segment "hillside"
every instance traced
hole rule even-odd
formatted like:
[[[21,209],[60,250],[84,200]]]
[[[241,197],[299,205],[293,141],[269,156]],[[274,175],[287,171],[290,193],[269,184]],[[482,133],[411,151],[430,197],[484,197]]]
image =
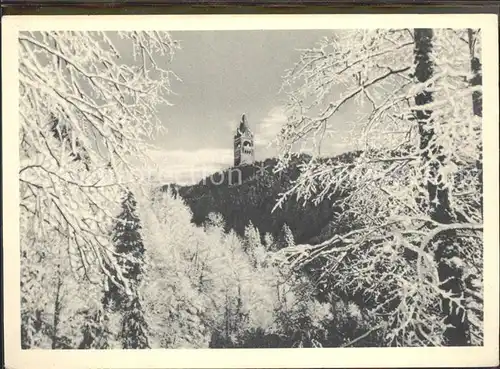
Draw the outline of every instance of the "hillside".
[[[273,173],[273,169],[277,164],[277,159],[269,159],[246,166],[241,166],[237,168],[230,168],[221,173],[217,173],[204,179],[195,185],[181,187],[173,185],[164,185],[164,191],[171,186],[183,198],[193,213],[193,222],[200,225],[206,220],[209,213],[219,213],[225,218],[227,230],[233,229],[240,235],[244,234],[245,227],[251,222],[260,230],[262,236],[267,233],[272,234],[274,238],[279,240],[284,224],[288,225],[292,231],[296,242],[317,242],[334,232],[338,225],[332,223],[334,216],[339,210],[332,205],[339,195],[324,200],[318,205],[299,202],[294,198],[290,198],[281,209],[272,210],[280,194],[288,190],[293,182],[299,175],[299,165],[310,159],[308,155],[301,155],[293,160],[289,167],[278,175]],[[348,153],[334,158],[324,159],[346,162],[351,161],[358,153]]]

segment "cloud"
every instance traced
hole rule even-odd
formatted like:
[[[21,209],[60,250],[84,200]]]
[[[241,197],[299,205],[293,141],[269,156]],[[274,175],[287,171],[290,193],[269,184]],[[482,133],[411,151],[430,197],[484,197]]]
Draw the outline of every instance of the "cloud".
[[[164,183],[175,183],[184,185],[197,183],[202,179],[216,172],[232,166],[233,162],[233,151],[229,149],[210,148],[191,151],[183,150],[166,150],[156,149],[152,150],[148,153],[153,165],[151,174],[157,180]]]
[[[266,117],[257,125],[255,137],[255,144],[258,146],[267,146],[274,139],[281,129],[283,125],[287,122],[287,117],[285,113],[285,108],[282,106],[276,106],[270,110]]]
[[[336,129],[335,131],[329,130],[323,138],[320,146],[321,150],[318,152],[319,147],[313,136],[302,140],[294,146],[294,151],[305,153],[311,155],[319,154],[322,156],[335,156],[355,149],[359,134],[359,132],[343,126],[341,129]],[[270,110],[265,118],[263,118],[256,128],[255,141],[256,146],[260,146],[264,155],[272,155],[272,142],[279,133],[281,129],[287,122],[287,112],[285,106],[276,106]]]

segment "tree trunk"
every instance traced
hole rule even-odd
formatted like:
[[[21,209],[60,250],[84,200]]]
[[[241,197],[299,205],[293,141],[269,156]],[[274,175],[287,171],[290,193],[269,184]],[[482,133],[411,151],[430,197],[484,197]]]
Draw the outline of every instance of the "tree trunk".
[[[439,177],[439,169],[445,159],[440,146],[435,144],[435,132],[433,128],[432,111],[428,110],[421,111],[419,110],[415,112],[419,128],[421,157],[424,165],[429,167],[428,177],[424,178],[429,203],[428,210],[431,219],[442,224],[450,224],[453,220],[451,213],[448,191]],[[459,299],[463,296],[464,289],[461,270],[454,267],[450,260],[460,256],[460,246],[453,234],[444,232],[434,240],[436,246],[435,259],[438,266],[438,274],[444,294],[450,294]],[[445,344],[449,346],[463,346],[469,343],[469,330],[466,313],[463,309],[459,309],[450,299],[442,296],[442,308],[446,318],[445,323],[449,325],[444,334]],[[433,29],[415,29],[415,61],[416,65],[415,76],[420,83],[425,83],[433,76],[433,64],[431,60]],[[414,97],[416,105],[426,105],[433,101],[432,92],[425,90]]]
[[[468,29],[468,39],[470,55],[471,70],[473,75],[470,81],[471,86],[475,86],[482,85],[482,70],[481,63],[479,59],[475,54],[475,37],[473,29]],[[479,91],[477,91],[472,94],[473,111],[476,116],[482,117],[482,93]]]
[[[59,270],[58,273],[58,277],[56,291],[54,307],[53,327],[52,342],[52,349],[57,349],[58,343],[58,327],[60,319],[61,305],[61,288],[63,283]]]
[[[475,37],[473,29],[468,29],[468,39],[470,55],[470,62],[472,77],[469,82],[471,86],[482,86],[482,68],[480,60],[475,54]],[[480,203],[481,215],[483,211],[483,185],[482,150],[482,141],[479,147],[479,157],[476,163],[476,167],[479,177],[479,186],[478,190],[480,195]],[[482,91],[474,91],[472,94],[472,102],[473,114],[481,118],[483,113],[482,95]]]
[[[228,347],[230,340],[229,341],[230,327],[230,318],[229,303],[229,299],[226,290],[225,303],[225,347]]]

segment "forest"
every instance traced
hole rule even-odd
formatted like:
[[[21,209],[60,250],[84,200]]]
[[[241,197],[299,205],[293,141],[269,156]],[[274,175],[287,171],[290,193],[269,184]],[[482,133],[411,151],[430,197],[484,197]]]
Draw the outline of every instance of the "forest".
[[[242,183],[200,181],[197,185],[152,184],[145,173],[151,139],[162,125],[154,106],[168,102],[174,73],[167,64],[180,47],[168,32],[118,32],[112,37],[106,32],[23,32],[19,34],[20,162],[21,348],[74,349],[364,347],[439,346],[479,346],[483,344],[483,234],[481,29],[354,29],[336,31],[305,50],[282,78],[288,101],[288,119],[275,139],[276,157],[242,168]],[[330,131],[346,104],[360,104],[368,113],[359,118],[359,150],[336,156],[321,156],[321,148],[333,143]],[[113,38],[129,42],[137,64],[123,63]],[[306,156],[298,149],[304,142],[316,149]]]
[[[264,238],[267,233],[275,239],[283,238],[283,227],[289,228],[293,235],[296,242],[303,243],[316,240],[327,232],[329,228],[341,225],[334,221],[334,217],[341,210],[335,207],[335,202],[342,196],[346,195],[340,192],[331,195],[336,198],[325,199],[318,204],[299,202],[292,198],[284,204],[283,208],[272,210],[280,194],[291,188],[293,182],[299,177],[300,171],[298,166],[312,160],[310,155],[302,154],[294,159],[285,170],[276,175],[274,171],[277,165],[277,158],[269,159],[249,165],[230,168],[222,172],[215,173],[208,177],[203,179],[196,185],[186,186],[164,185],[163,189],[172,190],[174,195],[179,195],[190,208],[193,213],[193,222],[199,225],[203,224],[212,211],[221,214],[226,222],[226,231],[233,230],[240,236],[244,236],[245,227],[251,222],[259,231]],[[322,160],[349,162],[356,153],[348,153],[334,158],[323,158]]]

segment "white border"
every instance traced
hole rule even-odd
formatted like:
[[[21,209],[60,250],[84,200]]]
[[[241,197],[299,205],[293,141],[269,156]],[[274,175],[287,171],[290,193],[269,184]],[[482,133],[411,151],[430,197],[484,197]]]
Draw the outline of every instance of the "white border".
[[[496,15],[477,14],[463,15],[410,15],[392,14],[388,15],[171,15],[81,16],[6,16],[2,18],[2,71],[3,133],[2,137],[3,167],[4,314],[6,367],[15,369],[48,368],[219,368],[225,367],[244,368],[371,367],[417,367],[428,366],[439,367],[498,366],[499,300],[499,271],[498,202],[499,198],[498,89],[498,21]],[[216,30],[382,28],[387,27],[416,28],[482,28],[483,41],[484,157],[484,202],[485,218],[484,231],[485,345],[481,347],[455,348],[380,348],[266,349],[131,350],[110,350],[106,351],[88,350],[20,350],[19,232],[18,149],[18,107],[17,32],[22,30]]]

